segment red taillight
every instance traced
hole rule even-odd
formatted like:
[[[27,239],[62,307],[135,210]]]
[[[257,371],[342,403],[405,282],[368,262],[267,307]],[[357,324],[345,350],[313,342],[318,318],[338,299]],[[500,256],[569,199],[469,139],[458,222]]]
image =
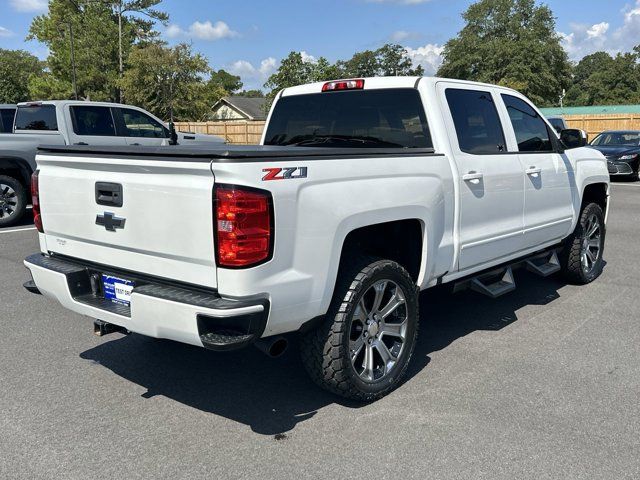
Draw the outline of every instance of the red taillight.
[[[40,209],[39,188],[39,170],[37,170],[32,174],[31,181],[32,210],[33,214],[35,226],[40,233],[44,233],[43,226]]]
[[[343,90],[347,90],[364,89],[364,79],[350,79],[352,80],[347,80],[333,81],[325,83],[322,88],[322,92],[334,91]]]
[[[268,192],[232,186],[216,186],[215,191],[215,205],[217,244],[217,265],[224,267],[248,267],[268,260],[272,251],[271,247],[273,242],[271,197]]]

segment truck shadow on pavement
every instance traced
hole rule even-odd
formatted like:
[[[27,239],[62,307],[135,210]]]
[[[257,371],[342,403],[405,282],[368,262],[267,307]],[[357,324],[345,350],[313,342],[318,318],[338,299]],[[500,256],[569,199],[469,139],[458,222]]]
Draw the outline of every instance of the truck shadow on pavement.
[[[168,341],[161,341],[133,334],[104,343],[81,354],[81,358],[98,363],[124,378],[147,389],[143,397],[151,399],[159,395],[203,411],[212,413],[249,426],[256,433],[282,438],[299,423],[311,418],[322,408],[335,403],[356,410],[364,404],[344,400],[321,390],[308,378],[299,359],[296,342],[292,342],[289,352],[274,360],[253,348],[227,353],[216,353],[199,348]],[[558,289],[565,285],[556,279],[542,279],[525,272],[517,272],[516,277],[520,288],[496,301],[468,291],[452,295],[443,287],[429,290],[421,295],[421,324],[419,338],[406,381],[416,381],[413,377],[422,372],[430,361],[430,353],[443,349],[456,340],[478,330],[497,331],[517,320],[516,311],[525,305],[544,305],[559,297]],[[428,382],[428,372],[420,378]]]

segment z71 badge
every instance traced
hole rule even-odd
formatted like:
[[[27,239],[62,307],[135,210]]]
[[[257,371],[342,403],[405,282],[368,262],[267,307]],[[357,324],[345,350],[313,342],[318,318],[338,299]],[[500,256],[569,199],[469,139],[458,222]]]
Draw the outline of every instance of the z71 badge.
[[[263,181],[276,180],[303,178],[307,178],[307,167],[288,167],[284,168],[266,168],[261,171],[266,172],[262,179]]]

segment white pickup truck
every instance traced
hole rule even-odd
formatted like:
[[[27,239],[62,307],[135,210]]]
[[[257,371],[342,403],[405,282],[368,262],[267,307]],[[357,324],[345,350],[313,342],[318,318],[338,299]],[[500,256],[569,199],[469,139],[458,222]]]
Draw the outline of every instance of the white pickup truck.
[[[413,354],[418,326],[418,292],[446,282],[495,297],[514,289],[513,268],[520,265],[544,276],[558,272],[574,283],[589,283],[601,274],[610,183],[605,159],[598,151],[584,147],[586,137],[578,130],[564,130],[560,136],[526,97],[508,88],[446,79],[398,77],[343,80],[287,88],[278,95],[271,110],[261,146],[180,149],[75,146],[48,146],[39,151],[33,182],[33,207],[42,251],[24,260],[33,277],[24,287],[56,300],[69,309],[95,319],[95,333],[134,332],[222,351],[254,344],[274,356],[282,352],[293,332],[300,338],[303,364],[320,386],[347,397],[371,402],[398,385]]]

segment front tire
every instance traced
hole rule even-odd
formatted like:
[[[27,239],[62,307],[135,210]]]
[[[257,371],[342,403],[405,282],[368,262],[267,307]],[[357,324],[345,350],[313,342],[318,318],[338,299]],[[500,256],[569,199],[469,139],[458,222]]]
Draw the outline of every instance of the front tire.
[[[0,175],[0,227],[7,227],[16,224],[23,216],[26,210],[27,204],[27,194],[26,189],[19,180],[9,176]]]
[[[570,282],[578,284],[587,284],[599,277],[603,270],[604,265],[603,256],[606,230],[604,220],[604,214],[601,207],[595,203],[585,205],[580,215],[579,220],[572,235],[568,238],[560,256],[562,273]]]
[[[418,327],[418,289],[406,270],[394,261],[366,258],[354,262],[341,270],[331,305],[323,323],[317,329],[303,335],[301,349],[303,364],[313,380],[324,389],[347,398],[363,401],[377,400],[391,391],[400,383],[405,374],[416,343]]]

